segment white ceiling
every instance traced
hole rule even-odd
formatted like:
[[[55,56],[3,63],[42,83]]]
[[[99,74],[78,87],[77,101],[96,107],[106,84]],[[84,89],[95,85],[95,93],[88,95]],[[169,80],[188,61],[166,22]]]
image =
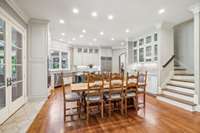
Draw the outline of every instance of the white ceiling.
[[[72,41],[73,45],[89,45],[90,42],[95,46],[119,46],[122,40],[126,40],[126,38],[130,37],[137,33],[154,26],[158,22],[166,21],[175,24],[177,24],[192,18],[192,14],[187,10],[190,6],[200,1],[200,0],[15,0],[18,5],[29,17],[42,19],[46,19],[50,20],[50,29],[53,40],[58,40],[61,38],[66,42],[71,41],[74,36],[77,41]],[[91,17],[91,11],[97,11],[99,16],[96,18]],[[114,20],[108,20],[107,17],[108,13],[114,15]],[[79,10],[79,14],[73,14],[72,9],[77,7]],[[158,14],[158,10],[163,8],[167,11],[161,15]],[[78,37],[82,34],[82,29],[84,29],[88,32],[84,35],[84,38]],[[60,24],[59,21],[61,19],[65,20],[65,24]],[[126,28],[130,28],[130,33],[125,32]],[[104,34],[102,37],[99,33],[103,30]],[[62,37],[61,33],[65,33],[66,35]],[[94,38],[98,38],[96,42],[93,41]],[[111,41],[112,36],[116,41]]]

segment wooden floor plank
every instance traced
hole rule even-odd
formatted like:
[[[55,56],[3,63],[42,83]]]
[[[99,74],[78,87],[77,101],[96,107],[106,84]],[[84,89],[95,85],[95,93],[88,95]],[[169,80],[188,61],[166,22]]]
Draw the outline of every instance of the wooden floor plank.
[[[121,116],[118,112],[114,113],[110,119],[107,114],[103,119],[99,115],[93,116],[92,115],[88,125],[85,120],[77,121],[70,123],[63,123],[63,102],[62,93],[61,89],[57,89],[54,94],[50,97],[41,110],[30,127],[27,133],[65,133],[63,132],[70,133],[68,132],[77,133],[91,133],[95,132],[104,133],[111,133],[109,132],[118,133],[176,133],[200,133],[200,113],[193,113],[189,112],[168,104],[161,102],[157,100],[153,97],[147,96],[146,112],[144,116],[142,109],[137,116],[135,112],[132,108],[128,112],[128,117]]]

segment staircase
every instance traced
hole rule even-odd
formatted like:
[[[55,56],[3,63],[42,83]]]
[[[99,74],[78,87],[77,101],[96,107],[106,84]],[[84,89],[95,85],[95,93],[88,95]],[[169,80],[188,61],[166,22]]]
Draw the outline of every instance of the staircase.
[[[195,108],[196,104],[194,104],[194,96],[195,92],[194,81],[194,74],[191,73],[186,69],[178,65],[174,66],[174,73],[172,77],[167,83],[165,87],[161,89],[161,94],[159,94],[156,98],[160,100],[184,109],[187,110],[191,111],[195,111]]]

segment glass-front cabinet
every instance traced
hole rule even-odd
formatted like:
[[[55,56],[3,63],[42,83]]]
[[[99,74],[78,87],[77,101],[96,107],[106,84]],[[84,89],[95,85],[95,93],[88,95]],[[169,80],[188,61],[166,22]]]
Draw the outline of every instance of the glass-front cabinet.
[[[69,53],[65,51],[53,50],[50,51],[49,60],[49,70],[69,70]]]
[[[153,33],[142,37],[140,37],[132,41],[128,41],[128,50],[129,64],[146,63],[156,62],[158,59],[158,42],[158,35],[157,33]]]
[[[20,107],[25,103],[26,96],[25,83],[25,73],[24,73],[26,69],[25,66],[25,48],[26,30],[9,16],[4,15],[6,16],[1,15],[1,10],[0,13],[0,124],[8,118],[13,113]]]

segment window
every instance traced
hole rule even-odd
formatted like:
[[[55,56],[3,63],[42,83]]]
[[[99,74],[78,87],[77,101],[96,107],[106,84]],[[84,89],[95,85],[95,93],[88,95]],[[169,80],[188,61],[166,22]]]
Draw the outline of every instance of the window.
[[[144,48],[140,48],[139,51],[139,62],[144,62]]]
[[[140,46],[144,44],[144,39],[141,39],[140,38],[139,43]]]
[[[152,52],[152,47],[151,46],[147,46],[146,49],[146,56],[149,57],[152,55],[151,50]]]
[[[137,55],[138,54],[137,49],[134,49],[134,53],[133,51],[134,57],[134,63],[137,63],[138,62]]]
[[[61,55],[61,56],[62,69],[67,69],[68,67],[68,53],[66,52],[62,52]]]
[[[152,39],[151,36],[147,36],[149,37],[146,37],[146,44],[151,43]]]

